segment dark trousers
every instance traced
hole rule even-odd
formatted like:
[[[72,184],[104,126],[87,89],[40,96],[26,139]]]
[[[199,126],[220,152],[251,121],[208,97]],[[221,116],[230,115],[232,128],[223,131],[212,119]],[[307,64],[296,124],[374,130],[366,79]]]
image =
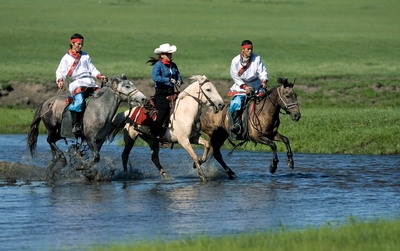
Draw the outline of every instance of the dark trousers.
[[[157,126],[163,126],[163,125],[168,118],[170,114],[170,105],[169,101],[167,101],[166,97],[173,94],[174,90],[172,88],[168,89],[160,89],[156,88],[156,91],[154,97],[154,101],[156,106],[158,110],[156,121]]]

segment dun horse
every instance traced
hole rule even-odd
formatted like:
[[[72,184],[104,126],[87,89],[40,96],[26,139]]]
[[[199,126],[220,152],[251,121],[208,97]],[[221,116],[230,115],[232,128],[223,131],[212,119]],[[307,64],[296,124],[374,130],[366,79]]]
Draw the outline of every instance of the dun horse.
[[[292,117],[292,121],[298,121],[301,116],[299,107],[297,101],[297,96],[293,89],[294,84],[285,79],[281,78],[277,80],[280,85],[270,90],[268,94],[254,101],[254,105],[248,116],[247,127],[247,133],[244,140],[267,145],[273,150],[273,158],[269,169],[272,174],[276,171],[278,162],[277,147],[273,141],[282,142],[285,144],[287,150],[288,166],[293,169],[294,167],[294,161],[289,139],[278,132],[280,121],[279,116],[281,108]],[[205,134],[209,136],[212,150],[205,149],[205,152],[213,152],[214,157],[222,166],[231,178],[235,177],[235,174],[224,161],[221,154],[220,149],[229,136],[228,106],[224,110],[216,114],[206,111],[201,115],[201,129]],[[243,123],[247,123],[244,119]]]
[[[147,99],[144,94],[137,89],[132,82],[128,81],[125,77],[120,78],[114,77],[111,83],[111,87],[104,87],[93,95],[87,105],[83,118],[83,135],[82,140],[86,141],[94,156],[93,160],[89,167],[100,160],[99,152],[108,135],[113,130],[112,120],[116,112],[118,107],[122,101],[128,102],[130,105],[143,104]],[[36,111],[33,118],[27,138],[27,143],[32,155],[34,155],[36,148],[40,120],[43,121],[48,133],[47,142],[49,143],[52,153],[52,161],[49,166],[50,170],[59,159],[66,165],[66,159],[63,153],[56,144],[57,140],[64,139],[60,134],[62,117],[63,112],[66,107],[66,96],[55,96],[45,101]]]
[[[191,144],[197,144],[208,145],[209,142],[200,137],[200,131],[199,122],[202,106],[211,106],[215,113],[224,108],[223,100],[212,83],[204,76],[191,76],[192,83],[178,95],[174,111],[170,118],[170,124],[164,136],[159,140],[150,134],[148,130],[137,130],[137,125],[134,123],[126,123],[124,132],[125,147],[122,156],[124,171],[127,171],[127,165],[130,152],[138,136],[148,143],[152,151],[151,156],[152,161],[157,167],[163,177],[168,179],[168,175],[161,165],[159,159],[159,142],[179,143],[188,153],[194,161],[194,166],[197,170],[201,180],[206,182],[206,179],[201,168],[198,156],[194,151]],[[130,110],[124,113],[118,114],[115,118],[120,117],[125,124],[124,118],[128,117]],[[206,159],[206,151],[202,157]],[[208,150],[210,146],[205,146]]]

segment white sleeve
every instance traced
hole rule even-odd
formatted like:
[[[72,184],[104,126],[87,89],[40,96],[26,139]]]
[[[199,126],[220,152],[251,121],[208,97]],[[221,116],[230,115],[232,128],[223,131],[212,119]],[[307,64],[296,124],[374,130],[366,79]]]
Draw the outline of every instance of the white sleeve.
[[[268,80],[268,74],[266,70],[266,68],[263,63],[260,56],[259,57],[259,62],[257,71],[259,75],[259,79],[263,81],[264,80]]]
[[[94,65],[95,64],[92,64],[90,56],[88,54],[88,62],[89,70],[91,74],[91,76],[96,78],[100,73]]]
[[[241,68],[238,68],[240,65],[239,61],[235,60],[239,57],[234,57],[236,58],[232,59],[230,70],[230,74],[232,78],[234,81],[234,85],[238,85],[237,86],[239,89],[241,85],[245,84],[243,80],[239,77],[238,73],[240,69]]]
[[[66,77],[68,69],[68,64],[66,58],[65,60],[65,56],[63,56],[56,71],[56,83],[58,79],[62,79],[64,82]]]

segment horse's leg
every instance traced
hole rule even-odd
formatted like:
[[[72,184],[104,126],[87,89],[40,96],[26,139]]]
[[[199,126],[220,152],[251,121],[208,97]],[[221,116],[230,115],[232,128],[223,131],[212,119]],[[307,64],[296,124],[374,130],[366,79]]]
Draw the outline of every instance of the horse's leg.
[[[192,139],[190,142],[194,144],[201,145],[205,146],[204,147],[204,151],[201,159],[199,159],[199,161],[200,165],[206,162],[210,153],[211,149],[211,145],[210,145],[209,141],[200,136],[201,137],[195,138],[197,139]],[[194,162],[193,164],[193,168],[196,168],[196,166]]]
[[[56,174],[54,168],[59,160],[60,160],[64,167],[67,163],[66,159],[63,153],[58,147],[55,143],[62,137],[57,133],[53,131],[48,130],[48,134],[47,141],[50,146],[52,154],[52,159],[47,168],[46,176],[46,180],[50,182],[54,181],[56,177]]]
[[[193,149],[191,144],[188,138],[184,137],[186,138],[180,139],[178,139],[179,144],[186,150],[193,160],[195,164],[201,181],[206,182],[207,180],[205,177],[200,165],[199,159],[197,155]]]
[[[134,135],[133,138],[131,136],[127,130],[124,130],[124,149],[121,156],[122,160],[122,163],[124,171],[126,172],[128,167],[129,153],[130,155],[131,150],[133,147],[138,136],[138,134]]]
[[[257,142],[259,142],[270,147],[273,152],[273,158],[272,162],[269,167],[270,173],[275,173],[277,169],[277,165],[279,161],[277,153],[277,147],[275,143],[271,140],[265,136],[260,136]]]
[[[165,179],[169,179],[170,177],[167,173],[163,168],[160,163],[159,158],[159,142],[157,141],[150,140],[146,143],[148,143],[151,149],[151,158],[153,163],[155,164],[163,178]]]
[[[294,169],[294,165],[293,154],[291,148],[289,139],[285,136],[279,133],[277,133],[274,138],[275,141],[282,142],[285,144],[287,151],[287,165],[292,169]]]
[[[211,140],[211,144],[214,155],[214,158],[217,160],[227,173],[231,179],[236,177],[236,175],[229,167],[225,162],[222,157],[221,151],[220,150],[222,146],[227,138],[228,137],[226,133],[221,131],[217,131],[212,135]]]
[[[52,153],[52,162],[56,163],[59,160],[61,160],[64,166],[67,162],[65,156],[63,153],[56,144],[57,141],[61,139],[62,139],[60,135],[56,133],[50,132],[49,133],[47,139],[47,141],[50,146]]]
[[[99,151],[97,145],[97,143],[95,139],[88,138],[84,139],[86,140],[87,144],[91,150],[93,155],[93,160],[90,162],[77,167],[76,166],[76,170],[82,170],[89,169],[94,165],[100,161],[100,156]]]

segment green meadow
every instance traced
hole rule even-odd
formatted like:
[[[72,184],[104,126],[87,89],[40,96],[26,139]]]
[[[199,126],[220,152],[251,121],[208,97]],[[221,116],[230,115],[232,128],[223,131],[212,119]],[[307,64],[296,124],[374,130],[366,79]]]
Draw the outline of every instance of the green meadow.
[[[229,72],[230,61],[240,50],[240,42],[245,39],[253,40],[255,52],[261,55],[269,73],[270,86],[274,86],[278,76],[296,80],[296,88],[303,117],[298,123],[291,122],[286,116],[282,116],[281,132],[290,138],[294,152],[326,153],[392,154],[400,153],[399,139],[400,103],[399,95],[400,91],[400,20],[398,13],[400,2],[395,0],[376,1],[372,0],[329,0],[325,1],[311,0],[288,1],[272,0],[176,0],[172,1],[150,0],[2,0],[0,4],[2,12],[0,16],[0,84],[6,85],[15,81],[47,84],[53,84],[55,80],[55,71],[60,59],[68,48],[70,36],[77,31],[85,36],[84,50],[90,53],[93,62],[102,73],[111,76],[126,73],[129,78],[150,78],[151,68],[145,63],[156,47],[162,43],[168,42],[179,47],[173,57],[184,77],[204,73],[211,80],[230,79]],[[26,109],[18,110],[1,107],[0,133],[26,133],[33,111]],[[249,143],[244,149],[257,150],[269,150]],[[220,94],[227,99],[226,93]]]
[[[163,241],[153,242],[147,242],[132,244],[117,244],[106,247],[93,247],[91,250],[113,251],[136,250],[157,251],[155,250],[172,251],[192,251],[209,250],[228,251],[251,250],[271,250],[282,251],[286,250],[307,251],[334,250],[341,251],[345,250],[358,251],[365,251],[386,250],[384,251],[398,250],[400,243],[398,236],[400,233],[400,222],[379,220],[374,222],[358,222],[353,219],[346,224],[340,226],[333,224],[327,224],[318,228],[310,228],[303,230],[287,230],[283,228],[278,231],[263,232],[233,236],[225,236],[212,238],[207,236],[201,236],[190,239],[180,240],[167,242]]]

